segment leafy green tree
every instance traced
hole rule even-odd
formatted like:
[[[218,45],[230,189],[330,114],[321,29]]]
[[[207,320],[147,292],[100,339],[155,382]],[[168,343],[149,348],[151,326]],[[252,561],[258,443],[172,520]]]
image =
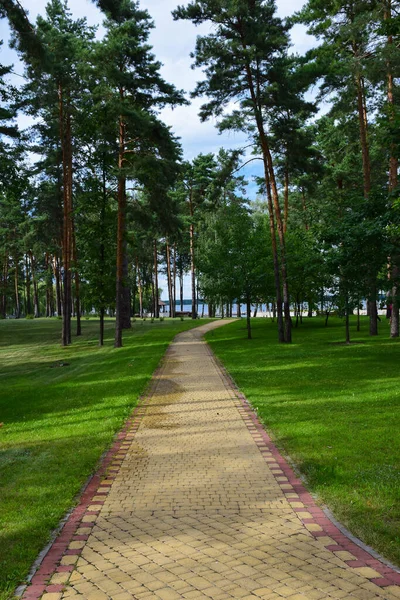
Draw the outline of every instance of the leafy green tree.
[[[148,43],[148,38],[153,25],[147,11],[140,10],[137,2],[125,1],[118,3],[109,3],[106,8],[106,35],[103,41],[98,44],[94,60],[97,67],[98,85],[107,99],[109,117],[115,125],[118,142],[118,192],[117,261],[116,322],[115,347],[122,346],[122,329],[130,326],[130,298],[128,280],[127,240],[126,235],[127,228],[126,217],[127,207],[126,184],[128,179],[138,182],[142,185],[150,184],[153,191],[158,187],[172,181],[174,169],[171,165],[180,157],[176,141],[172,137],[168,128],[155,117],[154,110],[168,104],[175,105],[183,102],[182,96],[173,86],[166,83],[159,74],[160,64],[155,58]],[[156,166],[160,177],[154,179],[154,172],[150,170]]]
[[[276,14],[276,6],[272,0],[239,0],[234,3],[224,0],[200,0],[178,8],[173,12],[175,19],[188,19],[198,25],[207,22],[213,24],[213,33],[198,37],[194,54],[196,66],[205,68],[206,79],[198,84],[194,94],[198,96],[206,95],[209,99],[201,108],[200,115],[204,121],[212,116],[219,118],[219,130],[233,129],[247,132],[262,153],[265,184],[267,194],[274,265],[274,273],[278,312],[278,335],[281,342],[291,342],[291,332],[290,302],[286,264],[283,220],[270,137],[267,126],[271,94],[274,89],[276,76],[276,67],[284,56],[289,44],[288,28]],[[285,319],[285,328],[283,323],[281,286],[282,284]],[[227,113],[231,104],[236,107]]]

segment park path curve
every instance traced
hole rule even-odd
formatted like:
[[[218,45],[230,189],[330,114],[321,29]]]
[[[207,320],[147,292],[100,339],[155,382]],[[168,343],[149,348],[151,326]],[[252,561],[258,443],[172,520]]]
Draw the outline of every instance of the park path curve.
[[[62,600],[77,598],[92,600],[266,599],[271,600],[374,599],[396,600],[400,598],[400,576],[350,541],[325,517],[274,447],[252,411],[214,358],[202,335],[227,321],[213,323],[179,334],[169,348],[161,366],[155,374],[149,395],[125,431],[108,467],[107,473],[71,526],[74,530],[64,550],[60,550],[66,539],[56,542],[53,551],[61,554],[51,574],[51,550],[44,562],[44,573],[39,571],[23,597]]]

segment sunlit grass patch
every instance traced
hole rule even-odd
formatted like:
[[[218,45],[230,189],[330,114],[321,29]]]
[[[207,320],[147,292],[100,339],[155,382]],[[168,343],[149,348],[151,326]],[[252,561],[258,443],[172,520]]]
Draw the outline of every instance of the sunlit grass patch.
[[[83,321],[83,337],[73,339],[73,345],[67,348],[60,347],[60,320],[0,320],[0,447],[0,600],[9,599],[16,585],[24,579],[37,555],[48,540],[51,531],[70,508],[83,483],[93,471],[101,455],[110,444],[114,435],[131,412],[170,342],[176,334],[208,321],[174,320],[136,322],[130,330],[124,332],[124,347],[117,350],[113,349],[114,322],[106,321],[105,347],[98,348],[98,321]]]
[[[322,503],[326,503],[351,531],[400,566],[400,340],[389,340],[389,326],[385,320],[381,323],[379,337],[369,337],[367,319],[362,319],[362,332],[355,332],[355,321],[352,326],[353,341],[361,343],[343,346],[344,328],[342,320],[331,319],[326,329],[322,319],[312,318],[293,332],[294,343],[290,346],[277,344],[276,325],[265,319],[253,319],[254,339],[246,341],[242,323],[238,322],[207,334],[207,340],[252,404],[266,427],[273,435],[279,448],[292,459]]]

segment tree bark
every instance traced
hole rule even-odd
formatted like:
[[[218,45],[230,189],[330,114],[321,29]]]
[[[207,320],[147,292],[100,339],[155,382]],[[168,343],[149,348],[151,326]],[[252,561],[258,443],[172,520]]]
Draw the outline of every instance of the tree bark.
[[[72,257],[74,270],[75,288],[75,306],[76,322],[77,326],[76,331],[76,336],[82,336],[81,323],[81,317],[80,294],[80,280],[78,268],[77,253],[76,242],[75,227],[73,217],[71,218],[72,230]]]
[[[368,128],[366,106],[365,102],[364,81],[360,74],[355,75],[355,80],[357,95],[357,102],[360,138],[362,154],[363,172],[364,198],[368,198],[370,193],[371,185],[371,173],[369,149],[368,136]]]
[[[116,322],[114,348],[122,347],[122,331],[124,327],[124,262],[126,250],[125,242],[126,222],[126,179],[123,173],[125,134],[125,124],[121,115],[119,121],[119,143],[118,166],[119,173],[118,178],[118,190],[117,194],[118,204],[117,241],[116,276]],[[123,100],[123,92],[121,89],[120,94]]]
[[[72,145],[71,118],[70,109],[64,98],[64,91],[60,83],[58,89],[59,102],[60,132],[62,154],[63,172],[63,280],[63,313],[62,336],[62,346],[68,346],[71,342],[71,294],[72,290],[71,281],[71,245],[72,229],[71,225],[72,209]]]
[[[138,282],[139,303],[139,311],[140,317],[143,317],[143,293],[141,279],[139,265],[138,260],[136,266]]]
[[[286,159],[285,163],[284,180],[284,222],[283,229],[285,235],[287,231],[288,220],[289,208],[289,172],[288,163]]]
[[[25,315],[32,314],[31,301],[31,293],[30,274],[29,269],[28,254],[25,254],[25,280],[26,294],[26,298]]]
[[[169,314],[170,318],[174,318],[173,295],[172,286],[171,267],[171,263],[170,246],[167,238],[166,243],[166,252],[167,274],[168,295],[169,301]]]
[[[285,238],[280,205],[275,175],[272,158],[262,116],[262,100],[256,91],[256,87],[249,61],[245,64],[248,85],[253,107],[254,117],[255,117],[263,159],[266,186],[270,191],[268,195],[268,204],[270,215],[270,223],[273,252],[275,283],[277,299],[278,317],[278,337],[280,342],[291,343],[291,329],[290,302],[287,273],[286,264],[286,259]],[[279,272],[282,280],[283,302],[285,323],[283,328],[281,321],[281,294]],[[275,233],[277,229],[280,252],[278,257]],[[243,33],[241,33],[243,48],[247,53],[247,47]],[[270,202],[271,197],[274,210],[271,211]],[[276,220],[276,230],[275,227],[275,218]]]
[[[389,260],[389,278],[394,282],[391,289],[392,307],[390,325],[390,336],[393,338],[399,337],[399,312],[398,289],[398,284],[399,270],[398,266],[400,259],[397,255]],[[390,148],[389,173],[389,193],[392,193],[398,187],[398,159],[395,154],[396,150],[396,145],[392,142]],[[394,109],[394,81],[391,66],[388,59],[387,68],[387,99],[389,107],[389,117],[390,123],[393,123],[395,118]],[[386,4],[384,14],[384,19],[389,21],[392,17],[392,11],[391,0],[386,0]],[[387,41],[389,47],[393,46],[393,36],[389,35]]]
[[[158,240],[154,239],[154,274],[155,296],[155,304],[154,308],[155,312],[155,317],[159,319],[159,295],[158,272],[158,258],[157,245],[157,241]]]
[[[180,309],[182,313],[184,309],[183,299],[184,301],[183,294],[183,279],[184,281],[183,269],[180,269],[179,279],[180,281]]]
[[[104,307],[101,307],[100,310],[100,322],[99,341],[99,346],[103,346],[104,344],[104,317],[105,311]]]
[[[31,267],[32,280],[33,286],[33,296],[34,302],[33,300],[34,310],[34,315],[35,319],[40,317],[39,308],[38,287],[37,283],[36,272],[35,259],[34,259],[32,251],[29,251],[29,256]]]
[[[15,315],[16,313],[16,319],[20,319],[20,302],[18,285],[19,283],[19,274],[18,257],[16,257],[15,260],[15,271],[14,280],[15,300],[16,310]]]
[[[246,310],[247,316],[246,320],[247,328],[247,337],[248,339],[252,339],[251,325],[251,302],[249,298],[247,298],[246,301]]]
[[[196,319],[197,316],[196,311],[196,291],[195,268],[195,260],[194,237],[194,225],[193,221],[194,211],[192,199],[192,190],[189,197],[189,205],[191,221],[190,226],[190,248],[191,270],[191,281],[192,303],[192,319]]]
[[[176,315],[176,292],[177,270],[177,258],[176,243],[174,243],[173,250],[173,265],[172,280],[173,304],[173,308],[174,318]]]
[[[346,338],[346,344],[350,344],[350,333],[349,314],[349,303],[348,292],[346,292],[345,307],[345,318]]]
[[[378,335],[378,323],[377,300],[377,295],[376,284],[371,287],[371,295],[369,300],[370,326],[370,330],[369,332],[372,337]]]

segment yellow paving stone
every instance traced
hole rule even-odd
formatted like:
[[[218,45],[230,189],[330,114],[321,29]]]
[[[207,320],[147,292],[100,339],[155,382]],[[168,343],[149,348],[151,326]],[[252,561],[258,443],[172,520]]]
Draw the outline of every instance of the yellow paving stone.
[[[373,569],[369,567],[356,567],[358,568],[354,568],[354,573],[355,572],[360,575],[369,579],[374,578],[378,578],[382,577],[382,575]]]
[[[77,562],[78,558],[78,556],[74,555],[66,555],[61,558],[60,564],[66,566],[73,565]]]
[[[55,585],[62,585],[67,583],[70,577],[71,573],[69,572],[59,572],[61,573],[56,573],[52,576],[50,580],[50,584]]]
[[[399,600],[397,585],[386,592],[371,582],[371,570],[352,569],[343,561],[354,558],[348,553],[332,553],[325,548],[336,543],[328,536],[313,537],[311,532],[322,530],[316,523],[303,524],[301,519],[309,519],[311,515],[287,479],[272,452],[262,452],[262,437],[230,387],[222,377],[219,367],[201,338],[201,332],[221,325],[220,321],[181,334],[171,346],[153,383],[150,402],[142,407],[139,427],[125,439],[112,464],[118,471],[112,479],[110,473],[103,481],[111,484],[94,497],[103,504],[91,504],[96,515],[84,515],[78,534],[90,536],[87,541],[72,542],[70,548],[82,549],[82,557],[64,556],[61,563],[75,565],[68,586],[60,597],[65,600],[79,597],[83,600],[174,600],[179,597],[188,600],[257,600],[323,600],[327,599],[360,600]],[[85,523],[95,523],[94,527],[85,527]]]
[[[44,593],[41,598],[44,600],[59,600],[62,598],[62,594],[60,593]]]
[[[351,560],[356,560],[356,558],[354,555],[347,551],[338,551],[334,553],[337,557],[344,561]]]

